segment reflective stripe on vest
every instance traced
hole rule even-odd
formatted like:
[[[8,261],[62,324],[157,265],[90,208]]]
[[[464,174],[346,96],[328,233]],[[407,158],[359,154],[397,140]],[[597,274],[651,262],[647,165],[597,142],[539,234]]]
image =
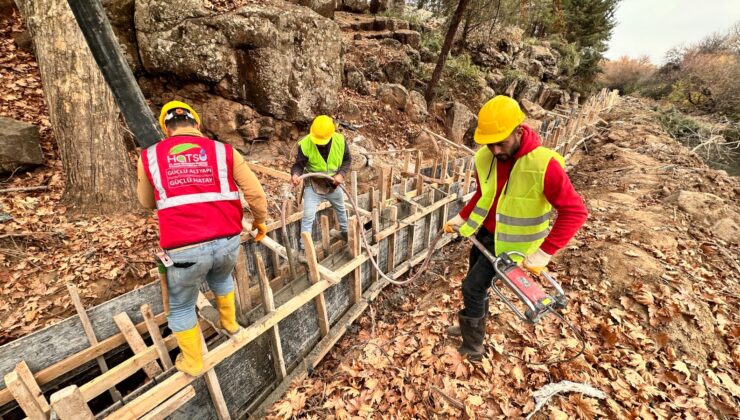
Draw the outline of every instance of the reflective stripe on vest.
[[[306,167],[306,172],[319,172],[332,176],[337,172],[343,161],[346,144],[343,135],[339,133],[335,133],[332,137],[329,154],[326,161],[319,151],[317,145],[311,141],[310,136],[306,136],[298,142],[303,154],[308,160]]]
[[[230,191],[228,176],[228,170],[225,145],[219,142],[214,142],[216,153],[216,164],[218,177],[220,185],[220,192],[211,192],[180,195],[173,197],[168,197],[164,188],[160,171],[156,148],[160,143],[150,146],[147,150],[147,155],[148,167],[152,177],[152,182],[157,191],[159,196],[156,202],[157,209],[161,210],[182,205],[221,201],[236,200],[240,199],[238,191]]]
[[[555,159],[560,164],[564,166],[564,159],[554,151],[540,146],[521,157],[515,162],[503,192],[499,198],[496,209],[496,219],[494,252],[498,255],[503,252],[518,251],[526,255],[530,254],[537,249],[549,232],[549,222],[552,208],[544,196],[544,175],[551,159]],[[461,236],[470,236],[478,230],[490,211],[497,188],[497,172],[495,159],[487,147],[482,147],[475,156],[477,174],[481,190],[481,196],[467,221],[460,229]]]

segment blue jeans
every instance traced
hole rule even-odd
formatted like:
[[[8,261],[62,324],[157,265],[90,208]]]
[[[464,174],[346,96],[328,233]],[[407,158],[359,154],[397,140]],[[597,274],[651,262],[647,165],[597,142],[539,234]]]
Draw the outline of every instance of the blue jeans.
[[[170,329],[175,332],[188,330],[197,325],[196,304],[200,283],[205,279],[210,289],[218,296],[223,296],[234,290],[232,272],[235,266],[240,244],[239,234],[234,237],[214,240],[182,250],[166,251],[175,264],[167,269],[167,280],[169,292],[170,313],[168,317],[168,324]]]
[[[316,210],[322,201],[326,200],[330,202],[336,213],[338,220],[341,232],[347,232],[347,216],[344,204],[344,197],[343,190],[338,187],[332,192],[327,194],[317,194],[310,185],[307,185],[304,190],[303,203],[304,201],[303,216],[301,223],[301,232],[307,232],[311,233],[316,214]],[[301,241],[301,248],[303,246]]]

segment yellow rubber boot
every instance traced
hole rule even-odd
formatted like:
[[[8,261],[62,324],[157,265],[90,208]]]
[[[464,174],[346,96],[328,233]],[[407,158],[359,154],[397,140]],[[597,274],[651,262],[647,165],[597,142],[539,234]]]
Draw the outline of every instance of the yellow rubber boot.
[[[177,356],[175,365],[178,370],[193,376],[197,376],[201,374],[203,370],[202,349],[202,341],[200,329],[198,325],[188,330],[174,333],[180,349],[181,353]]]
[[[236,319],[235,296],[233,291],[221,296],[216,296],[216,303],[220,316],[220,323],[222,328],[226,330],[230,334],[234,334],[240,329],[240,325],[237,323]]]

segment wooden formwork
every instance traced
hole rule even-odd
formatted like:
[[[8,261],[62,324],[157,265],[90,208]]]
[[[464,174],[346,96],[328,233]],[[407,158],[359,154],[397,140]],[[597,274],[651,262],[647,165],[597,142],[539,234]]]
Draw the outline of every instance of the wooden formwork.
[[[300,211],[288,216],[286,228],[271,223],[268,237],[257,245],[245,237],[234,270],[239,322],[246,327],[230,340],[217,334],[205,323],[201,322],[208,350],[203,357],[207,373],[196,379],[173,369],[171,353],[177,345],[166,324],[158,281],[87,310],[78,304],[78,315],[0,347],[0,372],[7,374],[0,386],[0,415],[10,412],[17,403],[29,418],[47,418],[53,409],[60,419],[101,417],[118,418],[239,418],[258,409],[292,379],[316,365],[388,282],[380,277],[370,263],[367,251],[359,246],[363,231],[381,268],[393,278],[398,278],[425,259],[431,240],[449,216],[456,213],[472,188],[469,159],[452,159],[446,152],[440,164],[422,170],[419,158],[414,166],[410,155],[404,168],[379,168],[378,184],[366,194],[357,194],[356,173],[351,175],[350,192],[360,207],[357,214],[349,204],[350,237],[348,246],[329,234],[336,223],[333,210],[326,203],[320,206],[312,235],[299,236]],[[281,230],[285,229],[292,250],[302,238],[306,246],[307,265],[301,265],[293,279],[288,268]],[[197,305],[207,307],[209,293],[206,287]],[[286,174],[272,170],[271,176],[285,178]],[[437,246],[447,244],[451,238],[443,238]]]
[[[175,371],[170,354],[178,344],[163,326],[166,322],[158,280],[86,311],[69,287],[78,315],[0,347],[0,371],[6,375],[0,381],[0,418],[19,406],[30,419],[47,419],[53,410],[61,420],[76,418],[175,418],[222,419],[258,413],[284,392],[289,383],[314,368],[387,283],[370,264],[368,252],[360,244],[363,232],[380,267],[393,278],[399,278],[425,259],[433,236],[472,194],[472,150],[432,133],[436,138],[468,156],[461,159],[450,158],[447,152],[429,168],[421,169],[421,150],[394,151],[403,155],[402,167],[378,167],[378,183],[365,194],[358,194],[356,172],[350,177],[350,194],[360,206],[357,213],[350,205],[349,244],[332,239],[331,231],[337,220],[327,202],[320,205],[313,234],[301,237],[299,225],[303,213],[289,211],[284,228],[279,221],[269,225],[268,237],[257,245],[244,236],[234,274],[239,322],[246,327],[230,340],[217,334],[206,322],[200,322],[206,341],[204,360],[206,373],[197,378]],[[555,109],[556,118],[544,125],[541,133],[544,145],[558,151],[568,159],[592,134],[601,112],[613,106],[618,93],[604,90],[581,106]],[[286,260],[287,252],[283,238],[287,238],[288,246],[297,250],[298,240],[305,243],[307,262],[292,273]],[[290,175],[252,163],[252,170],[288,181]],[[210,305],[206,286],[197,303],[201,309]],[[446,236],[436,246],[442,247],[452,239]]]

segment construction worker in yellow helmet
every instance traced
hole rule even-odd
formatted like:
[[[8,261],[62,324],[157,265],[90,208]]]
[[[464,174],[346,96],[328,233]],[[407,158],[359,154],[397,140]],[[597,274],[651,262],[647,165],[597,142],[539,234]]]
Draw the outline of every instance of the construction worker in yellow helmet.
[[[586,220],[588,214],[581,198],[574,189],[565,171],[564,160],[558,153],[543,146],[536,132],[524,124],[525,116],[515,99],[501,95],[491,99],[480,109],[474,139],[481,146],[475,155],[475,176],[477,189],[473,197],[457,215],[445,224],[445,233],[457,232],[466,237],[473,235],[495,255],[516,250],[527,256],[520,262],[537,276],[547,266],[552,255],[567,244]],[[448,328],[449,335],[462,336],[462,344],[457,350],[472,360],[480,360],[484,355],[485,322],[488,311],[488,290],[495,273],[491,263],[476,247],[471,247],[468,272],[462,284],[464,307],[458,314],[459,324]],[[550,228],[552,209],[556,209],[557,215],[554,225]]]
[[[312,122],[309,134],[305,136],[298,142],[295,162],[291,169],[293,186],[297,186],[299,182],[298,178],[304,173],[321,173],[331,176],[333,180],[311,178],[305,183],[303,198],[304,205],[301,226],[301,232],[312,232],[317,207],[324,201],[329,201],[334,209],[338,219],[341,238],[347,242],[347,216],[344,203],[344,193],[338,186],[343,183],[351,164],[351,155],[343,135],[337,132],[332,118],[325,115],[319,115]],[[300,247],[303,252],[302,241]]]
[[[201,132],[201,118],[187,103],[172,101],[163,106],[158,121],[167,138],[143,150],[138,162],[138,199],[144,207],[157,209],[162,250],[158,255],[167,269],[167,285],[170,308],[168,323],[176,338],[181,352],[176,361],[176,369],[196,377],[203,372],[201,332],[196,318],[196,304],[200,283],[205,279],[215,296],[217,310],[210,307],[201,314],[226,335],[235,334],[240,327],[236,320],[234,290],[232,275],[240,245],[240,234],[242,230],[242,207],[239,190],[244,193],[253,217],[252,227],[257,231],[256,240],[261,240],[266,235],[267,201],[263,188],[240,154],[231,146],[207,138]]]

